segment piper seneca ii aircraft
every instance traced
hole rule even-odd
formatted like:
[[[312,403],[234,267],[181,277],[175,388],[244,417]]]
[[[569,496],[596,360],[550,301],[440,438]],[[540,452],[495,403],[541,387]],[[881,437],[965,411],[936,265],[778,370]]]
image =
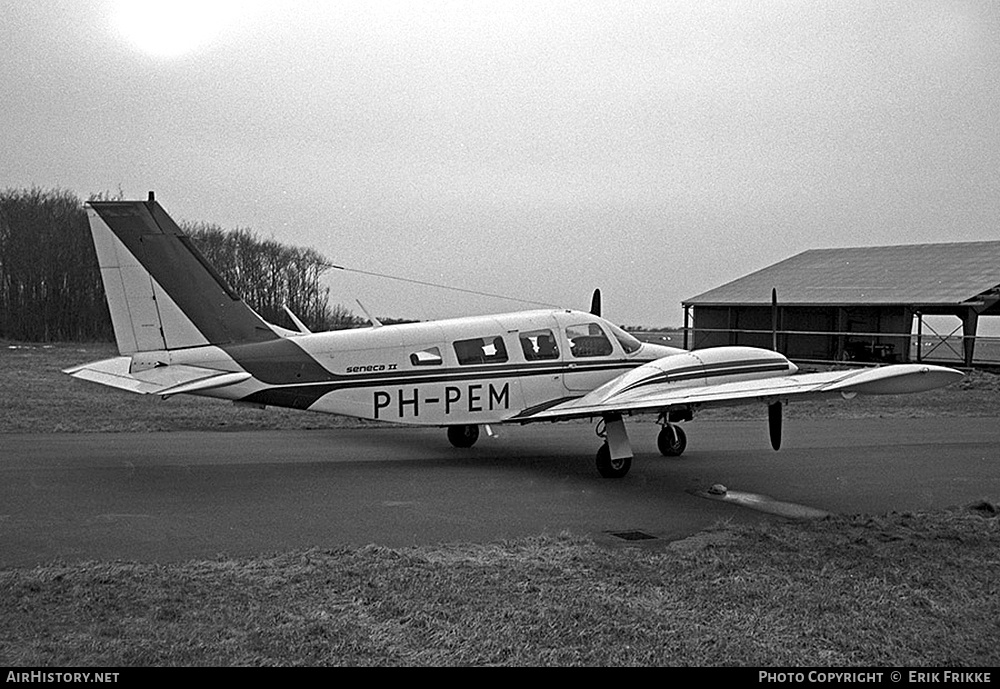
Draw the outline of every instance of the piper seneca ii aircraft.
[[[782,407],[789,399],[834,395],[909,393],[941,387],[962,377],[961,371],[918,363],[797,375],[798,367],[776,351],[730,346],[690,351],[642,342],[601,317],[598,291],[590,311],[542,310],[379,327],[374,318],[370,328],[312,333],[291,314],[298,332],[267,323],[238,296],[150,194],[149,201],[91,201],[89,218],[120,356],[67,369],[74,377],[138,393],[170,397],[181,393],[220,398],[260,407],[271,405],[382,421],[445,427],[451,444],[465,449],[477,442],[480,427],[502,424],[522,424],[593,418],[604,441],[595,459],[599,474],[610,479],[627,475],[633,456],[624,418],[633,414],[654,414],[661,423],[656,446],[664,456],[681,456],[688,442],[680,424],[705,407],[742,404],[767,405],[771,443],[776,451],[780,445]]]

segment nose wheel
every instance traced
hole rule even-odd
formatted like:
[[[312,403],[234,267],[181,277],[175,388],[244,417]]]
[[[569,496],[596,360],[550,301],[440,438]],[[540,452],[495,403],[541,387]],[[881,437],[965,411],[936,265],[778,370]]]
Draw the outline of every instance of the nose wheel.
[[[596,461],[596,467],[600,475],[605,478],[622,478],[630,471],[633,455],[622,415],[618,413],[605,414],[595,430],[596,434],[605,440],[597,452]]]
[[[631,465],[631,457],[612,458],[609,445],[605,442],[598,450],[596,458],[596,467],[600,475],[604,478],[622,478],[629,472]]]

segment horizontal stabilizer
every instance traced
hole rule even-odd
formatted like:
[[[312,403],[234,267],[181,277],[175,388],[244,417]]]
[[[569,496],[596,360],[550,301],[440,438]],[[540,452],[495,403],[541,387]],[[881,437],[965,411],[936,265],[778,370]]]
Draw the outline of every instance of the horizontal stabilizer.
[[[64,370],[64,372],[76,378],[93,382],[139,394],[152,394],[166,396],[185,393],[191,393],[228,386],[247,380],[252,376],[246,372],[228,372],[187,365],[173,365],[161,366],[130,374],[131,357],[123,356],[94,362]]]

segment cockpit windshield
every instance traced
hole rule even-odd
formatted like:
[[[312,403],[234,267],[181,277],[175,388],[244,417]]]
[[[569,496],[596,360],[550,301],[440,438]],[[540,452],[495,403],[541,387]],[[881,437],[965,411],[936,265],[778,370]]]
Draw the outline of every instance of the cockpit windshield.
[[[641,348],[642,344],[639,340],[622,329],[612,324],[608,323],[607,325],[626,353],[630,354]]]

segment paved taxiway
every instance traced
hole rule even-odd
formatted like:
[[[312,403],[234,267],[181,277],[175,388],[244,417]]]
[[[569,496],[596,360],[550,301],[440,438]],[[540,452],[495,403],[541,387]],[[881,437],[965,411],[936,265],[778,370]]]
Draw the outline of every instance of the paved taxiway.
[[[917,510],[966,505],[980,499],[1000,501],[1000,424],[997,419],[787,420],[784,447],[775,454],[768,445],[765,422],[697,421],[687,424],[688,452],[680,459],[662,459],[655,451],[655,424],[630,423],[636,458],[630,475],[619,481],[599,479],[592,461],[598,442],[590,426],[578,423],[502,428],[498,439],[483,437],[471,451],[451,448],[440,429],[388,428],[282,432],[211,432],[0,435],[0,568],[59,561],[104,560],[175,561],[224,555],[240,557],[296,549],[374,544],[401,546],[449,542],[482,542],[547,533],[587,535],[608,546],[641,543],[648,548],[690,535],[723,519],[753,521],[778,517],[733,504],[693,495],[714,484],[842,514]],[[613,533],[639,531],[656,539],[626,542]]]

